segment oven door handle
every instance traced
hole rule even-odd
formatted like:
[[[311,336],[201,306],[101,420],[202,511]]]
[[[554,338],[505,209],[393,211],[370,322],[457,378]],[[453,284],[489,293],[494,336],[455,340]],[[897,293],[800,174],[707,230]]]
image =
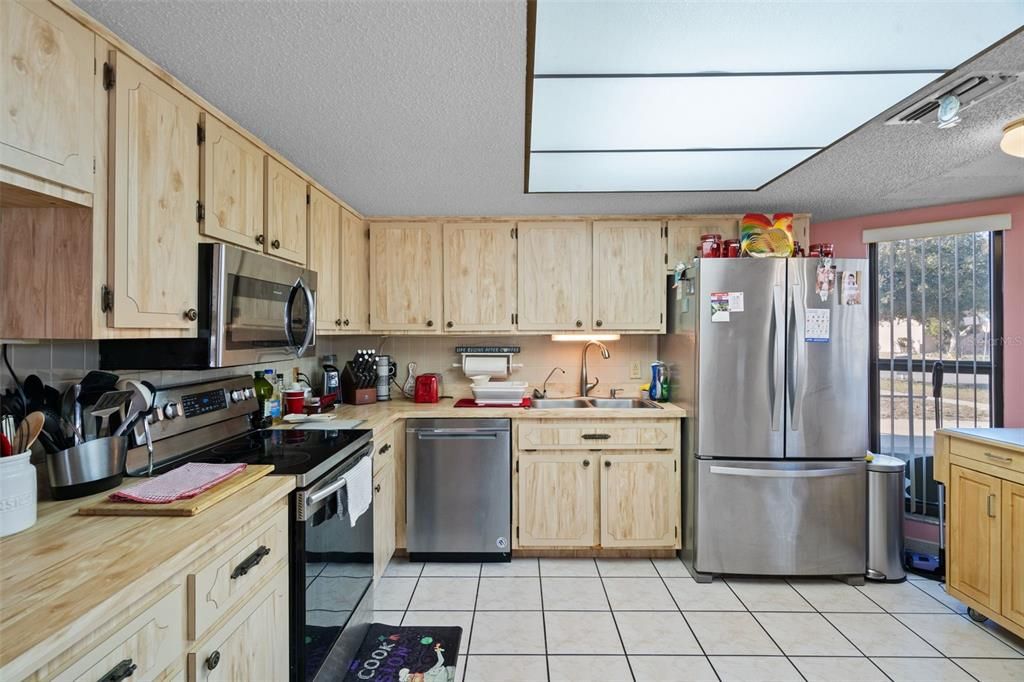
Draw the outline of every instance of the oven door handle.
[[[347,485],[347,478],[343,474],[322,488],[309,492],[299,492],[297,499],[297,517],[299,521],[308,521],[319,504]],[[373,444],[369,443],[360,456],[356,457],[355,463],[366,457],[372,457],[374,452]],[[351,468],[346,466],[346,472]]]
[[[309,495],[307,499],[307,505],[311,506],[316,504],[325,499],[347,485],[347,479],[343,476],[323,489]]]

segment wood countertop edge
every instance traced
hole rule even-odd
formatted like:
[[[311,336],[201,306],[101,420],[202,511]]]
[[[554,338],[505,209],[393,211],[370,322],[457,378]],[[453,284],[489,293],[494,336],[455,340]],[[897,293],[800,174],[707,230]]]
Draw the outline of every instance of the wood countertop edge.
[[[90,632],[104,625],[112,613],[119,613],[148,594],[157,594],[166,582],[168,574],[178,573],[203,555],[208,548],[239,529],[238,513],[224,515],[222,522],[191,539],[186,538],[164,556],[154,559],[163,571],[145,570],[135,579],[113,587],[98,600],[77,612],[73,609],[60,614],[60,620],[55,620],[50,612],[54,601],[64,601],[75,592],[92,589],[102,592],[107,578],[104,573],[90,574],[84,582],[68,582],[59,594],[47,595],[45,602],[31,592],[11,604],[8,588],[0,595],[5,613],[16,609],[15,618],[6,618],[0,624],[0,641],[4,642],[0,656],[0,679],[20,679],[31,674],[53,656],[37,652],[41,647],[58,652],[73,645]],[[161,537],[187,536],[188,531],[181,528],[191,521],[210,517],[220,505],[244,505],[247,522],[262,514],[294,489],[294,478],[287,476],[271,476],[258,480],[238,493],[248,500],[244,502],[230,498],[194,517],[101,517],[76,515],[77,505],[68,513],[58,514],[63,519],[77,519],[93,524],[120,519],[130,519],[136,522],[131,528],[130,533],[153,532],[152,524],[174,524],[174,531]],[[20,534],[0,541],[0,551],[15,544]],[[17,608],[25,601],[34,602],[25,609]]]
[[[982,444],[996,446],[1015,451],[1015,452],[1024,453],[1024,442],[1002,439],[996,434],[990,437],[968,431],[968,430],[952,428],[945,428],[936,430],[935,434],[951,437],[959,438]],[[997,432],[1004,429],[991,429],[992,431]],[[1021,429],[1005,429],[1008,430],[1021,431]]]

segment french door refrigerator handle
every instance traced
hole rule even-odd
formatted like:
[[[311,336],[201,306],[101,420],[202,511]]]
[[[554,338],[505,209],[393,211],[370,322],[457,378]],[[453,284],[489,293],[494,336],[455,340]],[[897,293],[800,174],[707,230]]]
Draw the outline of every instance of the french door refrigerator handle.
[[[799,431],[804,396],[806,389],[807,360],[806,356],[805,327],[806,305],[803,298],[803,286],[799,284],[793,284],[791,292],[791,303],[792,327],[794,333],[790,341],[794,361],[786,368],[791,377],[788,387],[790,410],[790,430]]]
[[[714,474],[750,477],[777,478],[811,478],[850,475],[858,473],[859,467],[854,466],[836,467],[821,469],[793,470],[781,469],[756,469],[739,467],[711,466],[709,471]]]
[[[779,398],[779,391],[785,380],[784,374],[785,360],[785,325],[782,320],[782,311],[785,307],[783,287],[776,285],[773,290],[770,336],[769,383],[769,390],[771,417],[771,431],[779,431],[782,414],[783,403]]]

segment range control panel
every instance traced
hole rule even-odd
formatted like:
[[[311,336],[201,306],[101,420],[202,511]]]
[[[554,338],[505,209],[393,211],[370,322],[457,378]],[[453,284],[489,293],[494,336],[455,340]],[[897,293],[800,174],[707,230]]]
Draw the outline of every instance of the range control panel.
[[[258,407],[252,376],[238,376],[206,382],[161,387],[157,390],[155,398],[155,409],[149,420],[154,441],[169,437],[257,411]],[[139,443],[144,434],[141,424],[135,428]]]
[[[183,407],[184,417],[189,418],[227,408],[227,404],[226,395],[224,389],[211,390],[200,393],[189,394],[182,396],[181,403]]]

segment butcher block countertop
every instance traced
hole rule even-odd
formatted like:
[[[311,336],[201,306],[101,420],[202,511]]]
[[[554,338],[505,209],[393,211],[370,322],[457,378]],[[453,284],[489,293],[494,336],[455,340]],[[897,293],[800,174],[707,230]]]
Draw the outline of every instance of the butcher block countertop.
[[[45,661],[105,622],[110,615],[159,590],[166,580],[206,553],[213,545],[238,530],[241,524],[262,514],[294,489],[294,477],[268,475],[194,517],[104,517],[76,515],[77,508],[109,496],[111,491],[67,501],[40,501],[36,526],[0,540],[0,679],[20,679],[33,670],[24,668],[31,661]],[[137,485],[138,479],[129,479],[122,486]]]
[[[659,403],[661,409],[651,408],[634,409],[578,408],[546,409],[507,407],[454,407],[454,399],[443,399],[437,403],[418,403],[405,399],[400,399],[365,405],[338,405],[334,412],[336,419],[364,420],[357,428],[372,429],[384,429],[399,420],[410,418],[483,418],[596,420],[609,419],[678,419],[686,417],[686,410],[672,403]],[[285,424],[276,428],[302,428],[301,424]]]

